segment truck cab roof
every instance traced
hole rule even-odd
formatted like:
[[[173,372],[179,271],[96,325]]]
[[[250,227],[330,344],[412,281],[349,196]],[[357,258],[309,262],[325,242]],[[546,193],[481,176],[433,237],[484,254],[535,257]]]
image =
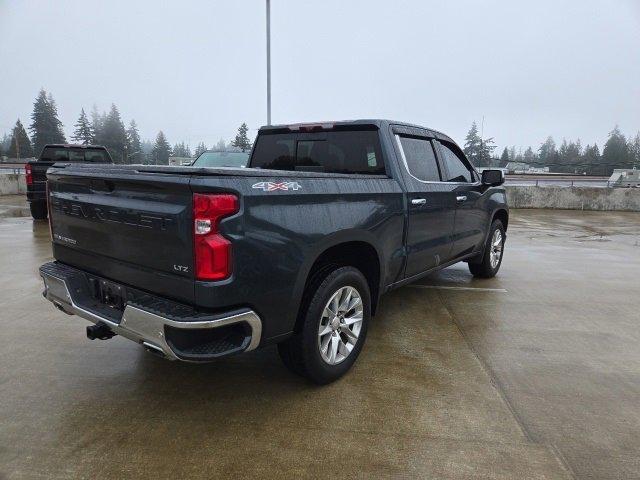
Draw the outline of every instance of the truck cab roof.
[[[260,133],[281,133],[293,131],[312,131],[335,130],[372,127],[379,129],[390,127],[397,127],[409,129],[414,129],[425,130],[440,140],[444,140],[457,145],[457,143],[447,135],[434,129],[411,123],[386,119],[355,119],[353,120],[323,121],[273,125],[262,126],[259,130]]]
[[[52,147],[57,148],[61,148],[88,149],[101,149],[106,150],[106,147],[101,145],[94,145],[72,144],[46,144],[43,148]]]

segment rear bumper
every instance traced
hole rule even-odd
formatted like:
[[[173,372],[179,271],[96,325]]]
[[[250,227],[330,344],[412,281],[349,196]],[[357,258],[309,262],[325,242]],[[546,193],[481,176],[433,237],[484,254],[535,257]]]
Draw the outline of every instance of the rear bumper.
[[[46,202],[46,191],[44,190],[27,190],[26,197],[27,195],[27,200],[30,202]]]
[[[103,304],[91,294],[91,282],[100,282],[99,278],[82,271],[57,262],[51,262],[40,266],[40,274],[44,282],[43,296],[66,314],[79,316],[95,324],[104,324],[114,333],[141,344],[149,350],[172,360],[197,361],[208,361],[221,356],[253,350],[260,344],[262,325],[260,317],[252,310],[243,309],[223,314],[207,314],[190,311],[189,307],[164,299],[152,296],[124,286],[127,300],[123,312]]]

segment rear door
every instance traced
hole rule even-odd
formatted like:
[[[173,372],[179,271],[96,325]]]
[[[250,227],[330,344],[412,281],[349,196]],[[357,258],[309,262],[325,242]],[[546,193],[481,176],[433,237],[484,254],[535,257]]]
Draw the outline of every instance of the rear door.
[[[395,127],[394,131],[395,135],[395,145],[402,162],[401,169],[407,192],[408,221],[406,237],[407,262],[405,270],[405,277],[411,277],[433,268],[447,260],[450,252],[450,246],[454,223],[455,201],[448,185],[443,183],[439,165],[436,159],[434,140],[426,130],[414,128],[405,128]]]
[[[450,258],[456,258],[478,250],[484,239],[484,234],[488,220],[488,212],[482,206],[482,187],[479,177],[466,158],[463,152],[454,144],[442,139],[436,142],[443,167],[444,180],[449,185],[454,197],[456,207],[453,242]]]

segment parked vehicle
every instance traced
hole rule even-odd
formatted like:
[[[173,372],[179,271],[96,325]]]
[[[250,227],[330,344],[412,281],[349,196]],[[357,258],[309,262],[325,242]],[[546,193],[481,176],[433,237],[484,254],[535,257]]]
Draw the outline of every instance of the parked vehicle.
[[[47,144],[43,149],[38,159],[30,161],[25,164],[27,195],[31,213],[34,219],[47,219],[46,191],[46,171],[57,162],[70,163],[113,163],[111,158],[106,148],[102,146],[59,144]]]
[[[508,223],[508,212],[501,170],[485,170],[480,177],[452,139],[438,131],[381,119],[344,122],[261,127],[247,168],[211,168],[140,166],[74,166],[48,171],[53,253],[56,260],[39,268],[45,284],[44,296],[66,313],[78,315],[94,323],[86,329],[89,338],[109,338],[118,333],[143,345],[146,349],[169,359],[205,361],[275,343],[284,362],[290,369],[320,384],[336,380],[352,366],[364,344],[371,316],[375,314],[382,294],[454,263],[466,260],[473,276],[493,277],[500,268]]]
[[[249,152],[221,151],[210,150],[201,153],[195,161],[190,165],[198,167],[238,167],[242,168],[246,167],[249,161]]]

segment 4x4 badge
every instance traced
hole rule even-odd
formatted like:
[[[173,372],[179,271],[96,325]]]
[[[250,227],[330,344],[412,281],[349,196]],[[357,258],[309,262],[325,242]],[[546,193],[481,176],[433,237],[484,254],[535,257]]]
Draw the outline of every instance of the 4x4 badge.
[[[293,190],[295,191],[301,189],[300,183],[295,182],[259,182],[252,185],[252,188],[256,189],[260,189],[264,191],[269,192],[280,190],[285,191]]]

